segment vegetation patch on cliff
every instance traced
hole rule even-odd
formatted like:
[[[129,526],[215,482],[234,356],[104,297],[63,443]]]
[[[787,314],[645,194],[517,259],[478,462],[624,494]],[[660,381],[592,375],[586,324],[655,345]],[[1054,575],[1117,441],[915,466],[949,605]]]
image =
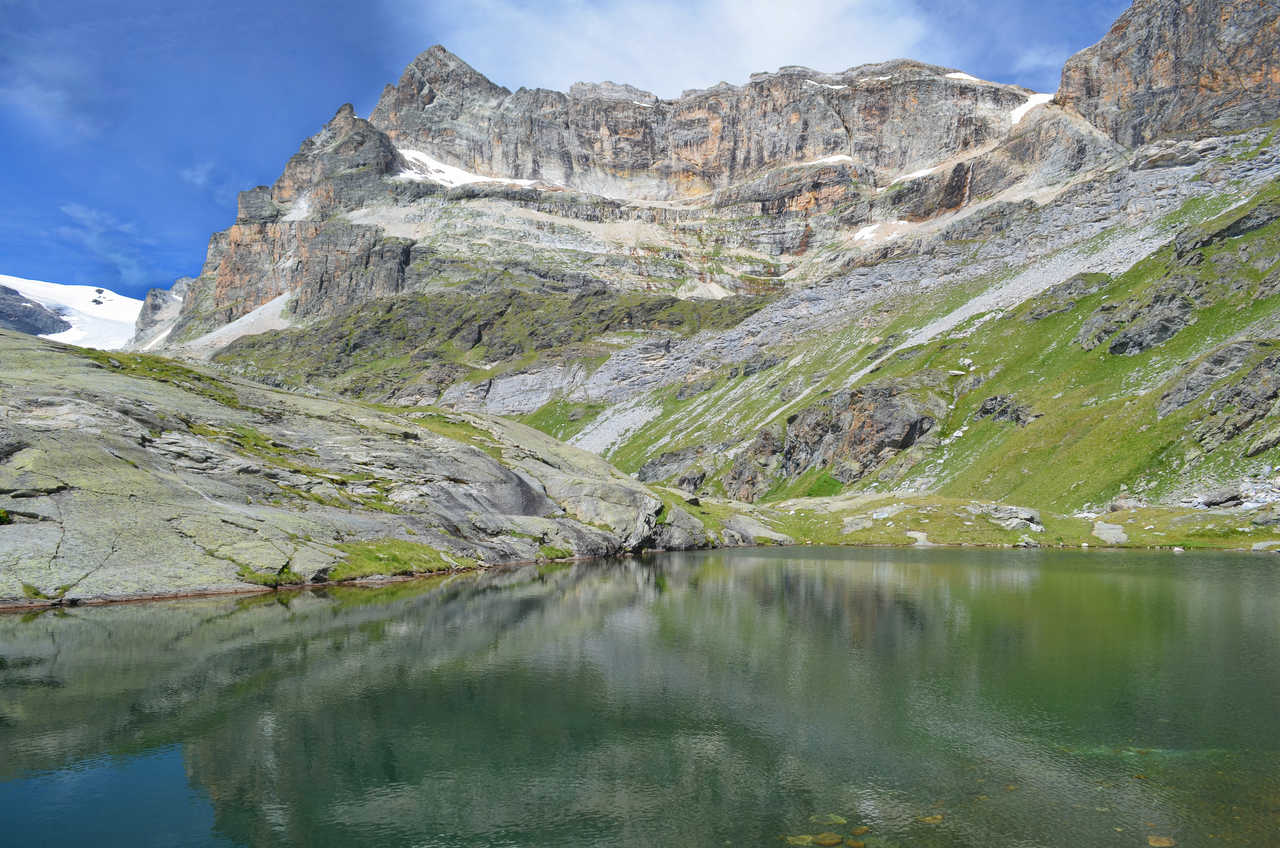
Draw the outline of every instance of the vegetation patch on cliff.
[[[701,330],[733,327],[769,302],[766,297],[733,297],[720,300],[682,300],[669,296],[596,290],[575,295],[511,290],[491,292],[436,291],[374,301],[355,310],[304,329],[283,330],[242,338],[216,354],[214,360],[254,378],[282,386],[318,385],[347,395],[377,399],[395,399],[407,389],[432,398],[460,379],[491,376],[529,366],[543,359],[597,366],[614,347],[599,340],[607,334],[639,330],[671,332],[685,337]]]

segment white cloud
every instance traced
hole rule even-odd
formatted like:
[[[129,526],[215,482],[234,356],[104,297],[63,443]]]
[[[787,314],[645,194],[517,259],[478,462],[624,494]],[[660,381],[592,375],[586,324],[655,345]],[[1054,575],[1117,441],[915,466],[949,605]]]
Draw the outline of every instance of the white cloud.
[[[214,170],[214,162],[207,161],[179,170],[179,176],[181,180],[198,188],[205,188],[209,186]]]
[[[384,0],[401,33],[417,50],[439,41],[478,70],[504,85],[566,89],[573,82],[611,80],[635,85],[672,98],[687,88],[709,86],[723,80],[739,85],[755,71],[771,71],[788,64],[805,65],[823,71],[838,71],[862,63],[916,55],[927,34],[926,19],[913,0],[719,0],[663,0],[602,4],[579,0],[556,0],[531,6],[512,0],[475,0],[467,4],[451,4],[448,17],[439,16],[440,4],[421,0]]]
[[[129,287],[136,288],[148,283],[152,277],[142,257],[145,248],[154,247],[154,242],[139,235],[137,227],[133,223],[120,221],[109,213],[77,203],[69,203],[58,207],[73,223],[55,228],[55,235],[64,242],[76,245],[98,260],[114,268],[120,281]]]

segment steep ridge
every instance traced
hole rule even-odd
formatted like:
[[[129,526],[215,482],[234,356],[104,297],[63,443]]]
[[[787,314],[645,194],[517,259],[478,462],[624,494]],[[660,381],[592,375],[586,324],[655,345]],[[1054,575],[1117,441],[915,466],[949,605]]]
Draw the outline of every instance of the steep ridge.
[[[1006,135],[1014,112],[1025,104],[1031,91],[982,82],[957,71],[906,61],[861,66],[835,75],[795,66],[756,75],[743,87],[722,83],[710,89],[688,91],[671,102],[627,86],[576,84],[568,94],[553,91],[499,88],[437,44],[408,66],[398,86],[387,88],[369,119],[399,147],[424,150],[466,170],[498,177],[525,178],[618,198],[665,200],[703,195],[770,169],[839,155],[850,158],[855,177],[875,184]]]

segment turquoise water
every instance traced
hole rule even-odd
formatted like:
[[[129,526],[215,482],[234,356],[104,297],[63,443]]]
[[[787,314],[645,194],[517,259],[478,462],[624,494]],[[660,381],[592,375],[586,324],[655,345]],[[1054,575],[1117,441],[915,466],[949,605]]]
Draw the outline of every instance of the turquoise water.
[[[872,846],[1145,846],[1153,836],[1185,845],[1280,846],[1280,560],[1270,556],[1115,553],[801,549],[695,554],[494,572],[381,587],[0,615],[0,833],[13,845],[784,846],[827,833]]]

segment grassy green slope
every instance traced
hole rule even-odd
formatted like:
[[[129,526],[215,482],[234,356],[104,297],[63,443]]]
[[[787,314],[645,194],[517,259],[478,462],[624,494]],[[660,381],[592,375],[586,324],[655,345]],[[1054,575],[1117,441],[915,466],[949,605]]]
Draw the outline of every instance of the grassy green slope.
[[[1280,199],[1280,185],[1271,184],[1246,203],[1222,212],[1239,198],[1221,196],[1195,199],[1160,222],[1178,235],[1173,245],[1140,260],[1128,271],[1063,309],[1048,293],[1006,313],[980,315],[923,345],[890,355],[872,374],[861,373],[889,345],[998,281],[985,279],[945,293],[926,304],[893,301],[842,330],[779,351],[777,365],[746,377],[727,369],[699,378],[706,388],[680,399],[678,387],[665,387],[644,400],[659,411],[646,425],[607,453],[616,466],[632,472],[659,453],[692,445],[736,444],[761,427],[781,429],[787,417],[843,387],[935,369],[949,373],[954,406],[937,431],[954,438],[935,450],[907,454],[845,490],[874,492],[905,486],[955,497],[1007,501],[1066,511],[1103,502],[1125,487],[1151,498],[1173,497],[1185,483],[1235,479],[1280,463],[1274,449],[1246,459],[1241,454],[1250,433],[1209,452],[1190,436],[1207,414],[1203,398],[1161,419],[1155,414],[1161,395],[1197,360],[1229,339],[1280,335],[1271,325],[1280,303],[1264,281],[1275,278],[1280,250],[1280,222],[1236,236],[1220,236],[1237,222]],[[1084,322],[1105,304],[1142,304],[1156,293],[1182,287],[1196,294],[1192,323],[1152,349],[1132,356],[1109,353],[1113,332],[1091,351],[1074,341]],[[1040,416],[1025,427],[973,416],[983,401],[993,395],[1008,395]],[[775,485],[767,500],[832,494],[831,478],[819,472]],[[712,493],[728,463],[721,458],[707,485]],[[1267,353],[1261,349],[1229,383]],[[574,431],[559,426],[557,435],[568,437]],[[1034,311],[1054,313],[1031,321]]]

